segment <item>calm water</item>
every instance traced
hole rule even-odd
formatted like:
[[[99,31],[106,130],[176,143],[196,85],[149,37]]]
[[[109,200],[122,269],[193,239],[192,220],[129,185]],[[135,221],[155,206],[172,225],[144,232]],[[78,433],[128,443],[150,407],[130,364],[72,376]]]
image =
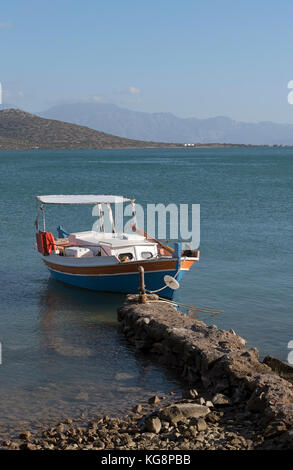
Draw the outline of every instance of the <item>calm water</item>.
[[[54,282],[34,252],[35,194],[87,193],[120,194],[136,198],[139,203],[201,203],[201,260],[183,279],[176,298],[184,303],[224,310],[223,314],[206,320],[223,328],[234,329],[260,350],[261,356],[270,353],[286,361],[288,342],[293,339],[293,255],[292,245],[293,223],[293,151],[288,149],[150,149],[142,150],[0,152],[1,192],[0,214],[1,220],[0,309],[0,337],[3,353],[3,363],[0,367],[0,435],[20,421],[42,421],[82,413],[117,412],[155,392],[179,391],[180,384],[162,368],[134,354],[117,330],[116,307],[123,302],[123,296],[82,291]],[[93,222],[90,208],[49,208],[47,215],[53,231],[60,222],[71,231],[90,228]]]

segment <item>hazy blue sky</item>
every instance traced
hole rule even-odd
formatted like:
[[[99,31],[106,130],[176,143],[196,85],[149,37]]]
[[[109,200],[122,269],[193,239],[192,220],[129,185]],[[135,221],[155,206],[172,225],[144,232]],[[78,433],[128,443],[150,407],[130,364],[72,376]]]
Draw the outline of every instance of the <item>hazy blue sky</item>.
[[[293,105],[289,105],[287,100],[289,80],[293,80],[293,0],[192,0],[149,0],[145,2],[134,0],[11,0],[1,4],[0,17],[0,77],[4,90],[4,103],[10,103],[31,111],[41,111],[57,103],[87,100],[99,100],[115,103],[133,109],[154,112],[171,112],[182,117],[195,116],[200,118],[223,115],[237,119],[251,121],[268,120],[293,123]]]

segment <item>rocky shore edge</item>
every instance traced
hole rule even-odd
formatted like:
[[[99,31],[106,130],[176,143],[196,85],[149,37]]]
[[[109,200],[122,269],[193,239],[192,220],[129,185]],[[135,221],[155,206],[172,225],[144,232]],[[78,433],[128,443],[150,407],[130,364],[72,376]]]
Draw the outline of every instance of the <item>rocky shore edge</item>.
[[[105,416],[91,420],[85,425],[81,426],[76,419],[67,419],[53,427],[45,428],[41,436],[37,436],[27,430],[23,432],[15,439],[2,442],[2,450],[111,450],[247,450],[262,449],[293,450],[292,441],[292,433],[283,421],[276,421],[266,424],[259,419],[259,414],[248,410],[245,402],[233,403],[231,399],[223,394],[217,393],[209,401],[205,393],[201,393],[194,388],[185,390],[181,400],[173,401],[173,395],[163,396],[151,396],[147,403],[137,404],[130,413],[121,417],[113,417]]]
[[[124,305],[117,310],[121,330],[136,349],[152,355],[154,360],[176,370],[184,381],[185,389],[180,400],[175,400],[172,394],[150,397],[147,403],[139,403],[128,413],[121,417],[104,416],[92,420],[82,427],[76,420],[68,419],[53,427],[45,428],[40,436],[25,430],[17,438],[2,442],[2,449],[13,450],[208,450],[237,450],[270,449],[293,450],[293,377],[291,368],[274,358],[269,357],[263,362],[259,362],[258,351],[254,348],[246,349],[246,341],[233,331],[220,330],[215,326],[210,326],[179,311],[168,303],[159,301],[158,296],[150,295],[146,304],[138,303],[138,296],[129,294]]]

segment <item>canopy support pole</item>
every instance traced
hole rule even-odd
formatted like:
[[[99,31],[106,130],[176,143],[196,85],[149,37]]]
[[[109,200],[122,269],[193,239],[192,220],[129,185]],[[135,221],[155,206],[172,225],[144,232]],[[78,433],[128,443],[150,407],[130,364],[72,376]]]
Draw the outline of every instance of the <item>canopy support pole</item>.
[[[36,199],[36,218],[35,222],[36,230],[39,231],[39,208],[38,199]]]
[[[111,223],[112,231],[113,234],[116,233],[115,225],[114,223],[113,214],[111,206],[111,205],[108,201],[107,205],[109,217],[110,223]]]
[[[104,231],[104,213],[102,208],[102,204],[100,203],[98,203],[99,214],[100,220],[100,231],[104,233],[105,229]]]
[[[136,213],[135,204],[135,200],[131,200],[132,210],[133,222],[133,226],[135,226],[136,228],[137,224]]]
[[[42,203],[40,208],[42,212],[43,227],[43,231],[46,231],[46,227],[45,214],[45,209],[43,204]]]

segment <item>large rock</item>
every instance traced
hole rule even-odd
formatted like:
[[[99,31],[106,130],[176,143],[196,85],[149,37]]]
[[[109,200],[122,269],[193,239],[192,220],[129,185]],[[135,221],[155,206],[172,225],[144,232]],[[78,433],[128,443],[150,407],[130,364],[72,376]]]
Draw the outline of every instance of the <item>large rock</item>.
[[[263,363],[267,365],[275,372],[281,377],[290,382],[293,384],[293,367],[274,357],[270,355],[268,355],[264,358]]]
[[[185,418],[198,418],[205,417],[211,410],[207,407],[202,405],[191,403],[181,403],[177,404],[171,405],[160,410],[159,415],[162,420],[167,421],[173,424],[175,424],[179,421]]]
[[[293,424],[293,385],[280,377],[268,374],[263,374],[250,379],[249,387],[253,393],[251,395],[247,405],[249,410],[255,412],[264,412],[265,416],[270,420],[279,420],[291,425]]]
[[[246,350],[239,350],[231,352],[228,354],[224,354],[219,360],[214,363],[210,369],[201,379],[206,387],[211,387],[220,392],[224,392],[231,389],[231,387],[237,387],[240,385],[246,387],[250,377],[255,375],[272,373],[271,369],[266,365],[259,362],[259,356],[257,348],[253,348]]]

